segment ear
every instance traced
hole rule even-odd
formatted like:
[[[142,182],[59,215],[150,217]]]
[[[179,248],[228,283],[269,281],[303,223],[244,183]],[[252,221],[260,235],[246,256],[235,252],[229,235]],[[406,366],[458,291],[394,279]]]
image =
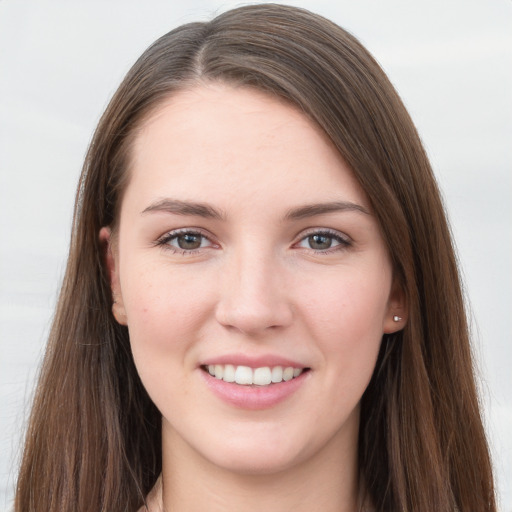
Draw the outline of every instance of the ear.
[[[103,259],[108,276],[111,290],[113,303],[112,306],[112,312],[117,322],[122,325],[127,325],[127,318],[122,295],[119,277],[118,266],[117,262],[118,258],[116,245],[114,242],[111,228],[107,227],[102,227],[99,234],[100,244],[103,249]]]
[[[403,329],[407,323],[408,315],[408,306],[405,293],[401,285],[395,277],[393,282],[388,303],[388,307],[383,324],[383,333],[387,334],[391,334]]]

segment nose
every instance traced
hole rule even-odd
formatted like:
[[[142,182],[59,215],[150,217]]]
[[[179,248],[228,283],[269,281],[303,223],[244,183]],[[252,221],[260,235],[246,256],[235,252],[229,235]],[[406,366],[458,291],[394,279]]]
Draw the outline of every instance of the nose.
[[[230,262],[229,267],[220,277],[220,284],[221,295],[216,310],[217,321],[225,327],[235,329],[245,334],[253,336],[259,335],[271,329],[283,328],[289,326],[293,319],[293,310],[291,302],[288,297],[287,289],[283,275],[283,270],[271,257],[251,256],[245,257],[241,256]]]

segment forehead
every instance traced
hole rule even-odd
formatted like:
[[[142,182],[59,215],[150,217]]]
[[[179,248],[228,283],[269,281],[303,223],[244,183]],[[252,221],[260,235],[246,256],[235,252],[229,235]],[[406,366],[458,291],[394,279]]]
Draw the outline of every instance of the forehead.
[[[139,196],[169,195],[204,201],[221,200],[243,195],[250,201],[258,193],[264,193],[278,201],[297,201],[302,195],[313,201],[337,200],[341,190],[345,195],[344,199],[365,202],[364,195],[350,170],[323,131],[297,108],[280,99],[253,89],[234,87],[222,84],[208,84],[177,92],[160,105],[140,127],[132,149],[130,170],[132,191],[136,190]]]

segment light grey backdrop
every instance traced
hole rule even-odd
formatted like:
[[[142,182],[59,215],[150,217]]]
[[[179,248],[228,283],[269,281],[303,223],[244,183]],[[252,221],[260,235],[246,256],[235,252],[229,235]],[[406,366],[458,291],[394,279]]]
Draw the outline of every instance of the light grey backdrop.
[[[0,510],[8,510],[27,410],[65,263],[70,229],[74,191],[88,141],[106,103],[130,65],[151,41],[181,23],[206,19],[239,3],[213,0],[165,1],[84,1],[80,2],[0,0],[0,421]],[[472,312],[472,324],[482,383],[481,390],[499,486],[502,511],[512,512],[512,348],[511,335],[512,277],[510,256],[512,252],[512,2],[508,0],[417,0],[351,0],[331,1],[297,0],[291,3],[321,13],[353,32],[376,56],[397,88],[418,127],[443,190],[456,241]]]

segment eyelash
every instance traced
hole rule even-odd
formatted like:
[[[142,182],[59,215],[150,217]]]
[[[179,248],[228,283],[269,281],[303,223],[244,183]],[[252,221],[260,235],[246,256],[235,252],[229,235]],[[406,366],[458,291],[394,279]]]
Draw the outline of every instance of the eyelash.
[[[333,247],[329,247],[323,250],[317,250],[310,247],[304,247],[302,248],[315,254],[329,254],[347,249],[353,244],[348,237],[342,235],[337,231],[326,229],[316,229],[302,235],[298,241],[292,245],[300,249],[299,244],[314,236],[323,237],[336,241],[338,244]],[[156,246],[160,246],[177,254],[186,255],[193,255],[205,248],[201,246],[195,249],[185,249],[172,246],[171,242],[178,239],[181,236],[188,235],[198,237],[208,241],[211,245],[207,247],[216,246],[209,237],[199,230],[185,228],[173,231],[167,233],[158,239],[155,243]]]
[[[162,247],[173,252],[174,253],[184,255],[186,256],[195,254],[205,247],[200,247],[196,249],[186,249],[175,247],[170,244],[173,240],[177,240],[181,236],[187,235],[199,237],[210,242],[210,244],[214,245],[210,238],[203,233],[199,230],[185,228],[185,229],[176,230],[165,234],[156,241],[155,245]]]
[[[336,252],[345,250],[351,246],[352,242],[349,237],[343,235],[337,231],[328,229],[313,229],[308,232],[302,235],[300,239],[294,246],[296,246],[302,242],[313,236],[325,237],[337,242],[339,244],[323,250],[318,250],[311,248],[303,248],[315,254],[320,254],[324,255],[329,254]]]

